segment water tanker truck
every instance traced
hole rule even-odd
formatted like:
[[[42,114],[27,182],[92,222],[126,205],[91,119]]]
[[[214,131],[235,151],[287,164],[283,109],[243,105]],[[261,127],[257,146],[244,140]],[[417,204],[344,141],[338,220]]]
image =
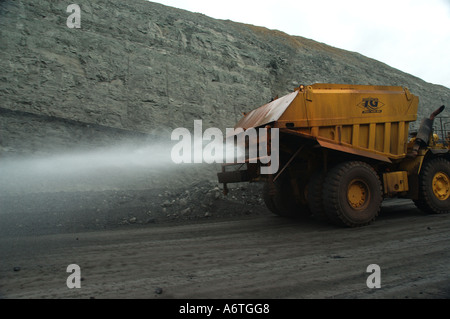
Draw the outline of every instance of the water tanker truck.
[[[433,130],[435,119],[446,107],[441,107],[423,121],[417,133],[410,135],[410,124],[417,120],[419,99],[406,88],[394,86],[341,85],[337,84],[315,84],[310,86],[300,86],[286,96],[277,99],[246,114],[236,125],[233,138],[243,135],[246,144],[242,145],[247,155],[251,149],[267,148],[266,154],[277,154],[278,170],[269,174],[262,174],[260,168],[271,164],[263,160],[260,155],[255,159],[248,156],[240,163],[222,164],[222,170],[218,175],[219,183],[224,184],[224,192],[228,192],[227,184],[260,181],[264,183],[262,196],[266,205],[271,212],[280,216],[314,216],[343,226],[352,227],[364,226],[373,222],[379,214],[383,199],[396,197],[412,199],[418,208],[427,213],[436,214],[448,213],[450,209],[450,159],[448,133],[442,130],[440,138]],[[277,130],[277,153],[270,149],[273,144],[269,142],[272,130]],[[245,135],[254,129],[258,132],[256,136]],[[269,134],[261,134],[265,129]]]

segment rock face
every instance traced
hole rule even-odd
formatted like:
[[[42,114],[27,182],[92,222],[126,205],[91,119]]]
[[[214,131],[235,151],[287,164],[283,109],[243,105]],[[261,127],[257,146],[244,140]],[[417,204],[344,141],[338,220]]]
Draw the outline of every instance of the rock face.
[[[220,20],[142,0],[130,1],[96,1],[76,0],[81,9],[81,28],[69,28],[66,24],[68,3],[59,1],[19,1],[7,0],[0,2],[0,147],[5,152],[43,152],[60,147],[73,147],[81,144],[93,147],[139,134],[170,138],[170,132],[177,127],[192,129],[194,120],[202,118],[204,127],[232,128],[241,114],[267,102],[276,95],[282,96],[300,84],[323,82],[406,86],[421,99],[419,116],[428,115],[432,109],[450,101],[450,89],[429,83],[359,54],[338,49],[307,39],[259,27]]]

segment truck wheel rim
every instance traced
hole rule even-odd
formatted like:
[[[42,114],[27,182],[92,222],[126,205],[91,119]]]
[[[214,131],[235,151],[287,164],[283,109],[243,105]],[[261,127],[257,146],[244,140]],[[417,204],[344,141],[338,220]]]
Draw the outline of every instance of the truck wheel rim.
[[[437,172],[439,173],[436,173],[433,179],[432,185],[434,194],[438,199],[443,201],[448,199],[450,195],[450,181],[449,177],[446,173],[442,172]]]
[[[354,180],[349,184],[347,192],[347,198],[349,205],[353,208],[357,210],[361,210],[365,208],[367,206],[369,199],[369,189],[366,183],[360,180]]]

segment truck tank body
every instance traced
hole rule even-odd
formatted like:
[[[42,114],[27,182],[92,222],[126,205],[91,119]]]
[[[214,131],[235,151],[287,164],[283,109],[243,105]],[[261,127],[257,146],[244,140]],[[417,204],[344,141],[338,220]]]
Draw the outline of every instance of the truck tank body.
[[[410,122],[416,121],[419,99],[404,87],[330,84],[315,84],[307,87],[301,86],[294,92],[261,107],[249,113],[240,120],[236,126],[246,129],[253,127],[261,127],[269,124],[274,128],[279,128],[281,132],[292,134],[307,138],[315,139],[323,147],[368,157],[387,162],[405,157]]]

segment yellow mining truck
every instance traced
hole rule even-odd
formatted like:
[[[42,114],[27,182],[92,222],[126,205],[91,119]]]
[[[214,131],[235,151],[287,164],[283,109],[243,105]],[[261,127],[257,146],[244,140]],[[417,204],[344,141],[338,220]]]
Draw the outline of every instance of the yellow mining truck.
[[[228,192],[227,184],[232,183],[261,181],[265,182],[262,194],[266,205],[272,213],[282,216],[315,216],[347,227],[356,227],[371,224],[380,212],[382,199],[396,197],[413,199],[418,208],[428,213],[440,214],[450,212],[450,156],[448,139],[448,133],[442,130],[440,138],[433,129],[434,118],[446,108],[441,107],[428,118],[423,120],[417,133],[410,135],[410,123],[417,120],[419,98],[403,87],[329,84],[315,84],[310,86],[300,86],[290,93],[246,114],[236,125],[234,135],[245,134],[251,129],[262,128],[271,131],[278,128],[279,138],[279,168],[276,173],[262,176],[259,167],[270,164],[246,158],[241,163],[222,164],[222,172],[218,173],[219,183],[224,183],[224,192]],[[268,140],[272,134],[260,135],[255,138],[247,138],[244,147],[247,152],[252,146],[264,143],[269,149],[267,154],[274,153]]]

